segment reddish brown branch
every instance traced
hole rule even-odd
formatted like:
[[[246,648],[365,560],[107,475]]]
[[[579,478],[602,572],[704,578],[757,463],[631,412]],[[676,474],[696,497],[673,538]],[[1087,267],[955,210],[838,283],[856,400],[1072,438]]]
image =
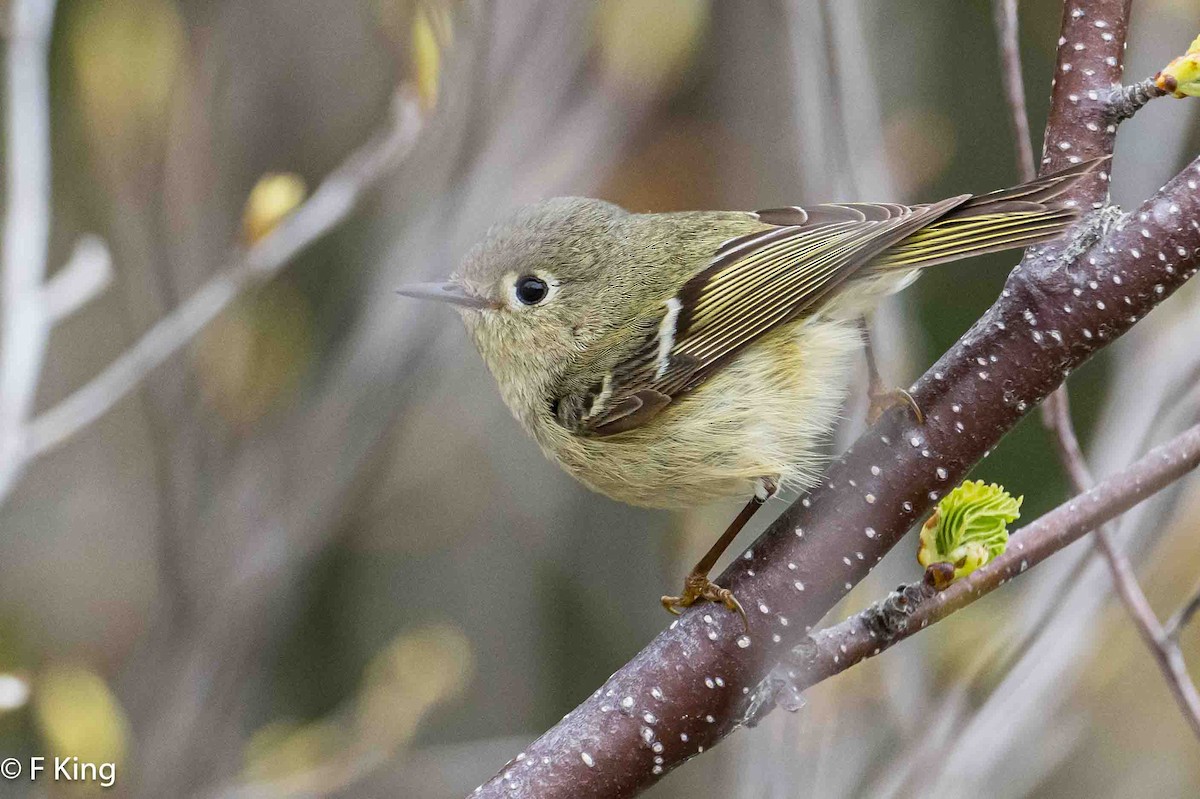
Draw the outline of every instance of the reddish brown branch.
[[[1077,134],[1102,146],[1111,146],[1106,137],[1114,132],[1119,122],[1132,116],[1150,100],[1164,94],[1149,80],[1103,93],[1094,88],[1081,93],[1073,88],[1074,74],[1087,78],[1086,71],[1097,68],[1093,60],[1085,58],[1086,67],[1069,61],[1070,53],[1086,53],[1090,44],[1082,39],[1071,43],[1068,28],[1073,28],[1077,37],[1097,30],[1101,40],[1116,38],[1111,12],[1118,10],[1120,3],[1071,6],[1069,2],[1065,7],[1064,38],[1060,51],[1057,80],[1063,84],[1055,92],[1057,116],[1053,113],[1047,133],[1048,153],[1043,163],[1053,163],[1053,149],[1068,153],[1077,147],[1070,134]],[[1095,545],[1109,568],[1117,592],[1135,624],[1141,637],[1154,656],[1185,716],[1196,733],[1200,736],[1200,697],[1183,667],[1181,652],[1167,637],[1145,594],[1138,583],[1132,566],[1115,545],[1110,528],[1103,524],[1095,531]],[[1079,446],[1070,415],[1067,388],[1065,383],[1045,402],[1043,420],[1053,434],[1059,456],[1077,493],[1087,490],[1094,482]],[[1086,99],[1091,104],[1103,98],[1106,121],[1086,121],[1082,128],[1069,126],[1073,110]],[[1118,71],[1112,76],[1114,85],[1119,78],[1119,60],[1107,55],[1103,65]],[[1125,0],[1120,25],[1128,27],[1129,3]],[[1097,191],[1092,200],[1093,205],[1102,202]],[[1050,146],[1052,135],[1057,135],[1057,147]],[[1009,63],[1006,73],[1014,69]],[[1016,48],[1013,40],[1008,49]]]

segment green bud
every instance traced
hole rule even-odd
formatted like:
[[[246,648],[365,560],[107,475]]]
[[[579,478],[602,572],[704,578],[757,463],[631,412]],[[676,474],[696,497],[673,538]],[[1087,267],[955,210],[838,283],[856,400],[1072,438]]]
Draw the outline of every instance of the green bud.
[[[1180,98],[1187,96],[1200,96],[1200,35],[1192,43],[1185,55],[1175,58],[1155,76],[1155,82],[1159,89]]]
[[[954,578],[959,579],[971,573],[1004,552],[1008,541],[1007,525],[1018,518],[1023,497],[1014,498],[1000,486],[995,484],[987,485],[980,481],[966,481],[944,497],[921,529],[918,560],[923,567],[946,561],[955,567]]]

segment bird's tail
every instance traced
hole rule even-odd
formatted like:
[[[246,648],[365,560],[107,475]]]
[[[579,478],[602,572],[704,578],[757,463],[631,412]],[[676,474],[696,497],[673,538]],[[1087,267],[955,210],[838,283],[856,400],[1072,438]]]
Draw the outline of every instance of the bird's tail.
[[[1056,239],[1079,218],[1080,209],[1061,200],[1061,195],[1083,177],[1106,166],[1110,159],[1103,157],[1078,164],[1059,172],[1041,177],[1013,188],[971,197],[941,218],[890,247],[874,262],[877,267],[911,268],[928,266],[986,253],[1024,247]]]

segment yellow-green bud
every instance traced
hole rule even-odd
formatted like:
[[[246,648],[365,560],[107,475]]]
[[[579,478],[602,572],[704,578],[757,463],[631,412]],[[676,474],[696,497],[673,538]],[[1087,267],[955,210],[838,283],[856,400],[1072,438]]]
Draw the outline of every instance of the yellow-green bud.
[[[1191,44],[1186,54],[1173,59],[1168,65],[1155,75],[1155,83],[1161,90],[1172,94],[1178,98],[1189,96],[1200,97],[1200,35]]]
[[[306,196],[305,182],[300,176],[292,173],[269,173],[260,178],[249,194],[243,212],[243,241],[248,246],[253,246],[268,235],[303,202]]]
[[[926,521],[921,530],[918,560],[922,566],[945,562],[954,565],[954,578],[958,579],[971,573],[1004,552],[1008,541],[1007,525],[1018,518],[1023,497],[1014,498],[1000,486],[995,484],[987,485],[980,481],[966,481],[952,491],[940,501],[932,516]]]

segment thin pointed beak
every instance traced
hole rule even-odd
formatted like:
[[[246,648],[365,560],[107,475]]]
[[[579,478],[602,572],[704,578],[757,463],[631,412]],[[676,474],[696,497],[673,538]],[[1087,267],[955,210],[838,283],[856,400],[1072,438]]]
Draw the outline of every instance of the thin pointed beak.
[[[397,289],[397,293],[405,296],[442,302],[474,309],[493,308],[493,303],[489,300],[472,293],[456,282],[444,282],[442,283],[421,283],[404,285]]]

